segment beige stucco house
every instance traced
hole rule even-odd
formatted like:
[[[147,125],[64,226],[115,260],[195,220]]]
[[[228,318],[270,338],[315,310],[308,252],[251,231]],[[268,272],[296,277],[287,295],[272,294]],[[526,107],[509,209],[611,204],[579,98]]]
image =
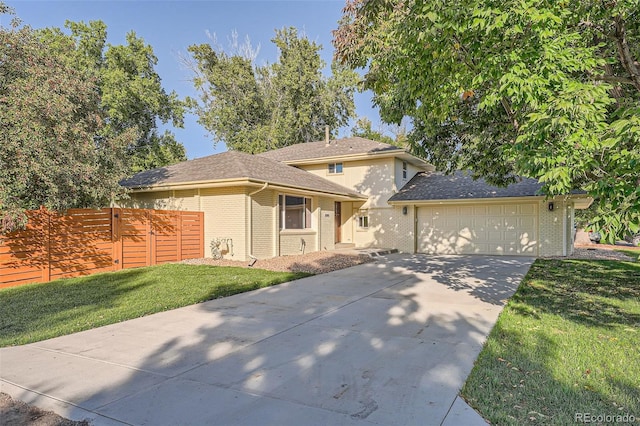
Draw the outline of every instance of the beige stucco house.
[[[338,246],[395,248],[403,252],[524,255],[529,256],[565,256],[573,251],[573,216],[575,208],[586,208],[591,200],[582,193],[548,199],[538,193],[541,186],[537,181],[526,179],[507,188],[492,187],[481,180],[474,181],[462,172],[447,176],[435,172],[431,165],[397,147],[357,137],[330,141],[303,143],[257,155],[234,152],[226,152],[140,173],[121,183],[131,190],[130,207],[203,211],[205,215],[205,253],[211,253],[210,243],[215,240],[224,257],[245,260],[333,249]]]

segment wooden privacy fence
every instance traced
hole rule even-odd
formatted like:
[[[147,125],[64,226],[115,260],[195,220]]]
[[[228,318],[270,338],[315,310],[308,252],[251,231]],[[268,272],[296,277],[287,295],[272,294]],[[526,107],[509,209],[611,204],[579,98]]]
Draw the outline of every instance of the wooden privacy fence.
[[[204,217],[202,212],[109,208],[99,210],[87,209],[74,209],[67,211],[65,215],[49,212],[43,209],[28,212],[29,222],[25,230],[0,236],[0,288],[35,282],[46,282],[56,279],[109,271],[159,264],[204,256]]]

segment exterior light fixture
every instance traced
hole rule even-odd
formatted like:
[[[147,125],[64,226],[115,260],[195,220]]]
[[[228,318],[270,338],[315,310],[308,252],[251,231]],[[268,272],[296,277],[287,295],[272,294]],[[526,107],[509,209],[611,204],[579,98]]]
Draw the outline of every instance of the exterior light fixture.
[[[548,210],[551,211],[555,210],[554,209],[554,204],[553,202],[549,202],[548,206]]]
[[[408,208],[407,206],[403,206],[402,210],[402,214],[405,215],[409,214],[408,213]]]

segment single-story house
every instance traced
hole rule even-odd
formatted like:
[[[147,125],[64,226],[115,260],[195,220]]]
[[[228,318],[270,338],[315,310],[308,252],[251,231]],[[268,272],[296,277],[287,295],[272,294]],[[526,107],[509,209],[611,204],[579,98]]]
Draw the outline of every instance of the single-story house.
[[[480,180],[475,181],[462,172],[447,176],[434,171],[434,167],[402,148],[357,137],[336,140],[302,143],[256,155],[230,151],[139,173],[121,183],[131,191],[127,206],[149,208],[203,211],[205,215],[205,253],[210,253],[210,241],[223,241],[224,257],[245,260],[331,249],[342,246],[364,248],[376,247],[395,248],[403,252],[524,255],[529,256],[562,256],[570,254],[573,248],[573,209],[588,207],[591,201],[585,194],[575,194],[549,199],[539,193],[541,184],[528,178],[506,188],[493,187]]]

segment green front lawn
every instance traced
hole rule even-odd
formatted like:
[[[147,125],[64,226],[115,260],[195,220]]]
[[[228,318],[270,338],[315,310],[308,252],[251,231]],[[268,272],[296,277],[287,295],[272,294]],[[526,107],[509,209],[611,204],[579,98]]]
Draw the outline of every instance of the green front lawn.
[[[597,415],[623,416],[629,414],[640,420],[640,263],[608,261],[566,260],[537,260],[500,316],[462,392],[464,398],[493,424],[574,424],[578,416]],[[608,424],[624,418],[604,418],[599,424]]]
[[[27,285],[0,290],[0,347],[30,343],[168,310],[294,280],[310,274],[275,272],[256,269],[175,264],[166,264],[160,266],[132,269],[69,279],[56,280],[49,283]]]

